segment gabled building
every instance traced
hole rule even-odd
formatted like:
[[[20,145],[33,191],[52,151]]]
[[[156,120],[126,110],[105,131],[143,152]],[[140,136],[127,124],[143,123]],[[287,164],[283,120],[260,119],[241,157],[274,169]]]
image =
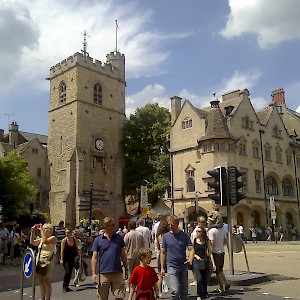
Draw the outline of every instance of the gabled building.
[[[50,188],[49,175],[49,168],[47,148],[47,136],[43,135],[19,131],[19,127],[16,122],[12,122],[9,126],[9,130],[7,134],[4,134],[4,130],[0,128],[0,156],[7,156],[11,151],[16,150],[24,157],[28,164],[29,175],[38,191],[37,195],[33,197],[30,201],[34,210],[38,210],[49,214],[49,192]]]
[[[285,228],[291,226],[300,227],[299,216],[299,189],[300,147],[298,131],[300,124],[297,114],[293,114],[293,122],[288,123],[278,103],[274,102],[263,110],[256,112],[251,103],[249,90],[245,89],[231,92],[223,95],[220,102],[215,96],[211,102],[211,107],[200,109],[196,108],[188,100],[181,104],[182,99],[176,96],[171,98],[171,105],[172,123],[170,135],[170,152],[172,164],[172,189],[175,214],[187,221],[196,219],[195,202],[197,198],[201,214],[212,214],[214,203],[207,195],[213,192],[209,189],[208,182],[213,179],[208,175],[207,171],[226,164],[237,167],[245,171],[244,180],[248,182],[244,190],[247,196],[232,208],[232,219],[233,225],[243,224],[246,230],[251,226],[266,227],[272,223],[270,216],[270,197],[274,195],[277,215],[276,221],[277,225],[282,224]],[[226,219],[226,207],[221,207],[221,212]],[[292,110],[286,109],[285,113],[290,115]]]

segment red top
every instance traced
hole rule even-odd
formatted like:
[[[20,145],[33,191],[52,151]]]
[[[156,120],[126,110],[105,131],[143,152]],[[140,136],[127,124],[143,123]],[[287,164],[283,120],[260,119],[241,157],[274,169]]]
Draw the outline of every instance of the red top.
[[[129,283],[135,285],[140,289],[145,291],[153,288],[155,283],[158,281],[158,277],[154,269],[154,268],[149,266],[145,268],[141,266],[136,266],[138,267],[134,268],[133,272],[130,278]]]

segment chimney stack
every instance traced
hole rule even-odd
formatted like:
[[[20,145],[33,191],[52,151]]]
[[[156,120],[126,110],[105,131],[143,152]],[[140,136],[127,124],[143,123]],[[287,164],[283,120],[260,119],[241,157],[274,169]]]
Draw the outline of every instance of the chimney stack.
[[[171,124],[173,125],[175,122],[181,110],[181,100],[183,99],[177,96],[174,96],[170,98],[171,100]]]
[[[285,92],[283,88],[278,88],[280,89],[273,90],[271,95],[272,97],[272,103],[278,106],[283,106],[281,105],[285,104]]]
[[[14,146],[14,149],[18,144],[18,134],[19,136],[18,129],[18,125],[17,123],[13,121],[9,126],[9,143]]]

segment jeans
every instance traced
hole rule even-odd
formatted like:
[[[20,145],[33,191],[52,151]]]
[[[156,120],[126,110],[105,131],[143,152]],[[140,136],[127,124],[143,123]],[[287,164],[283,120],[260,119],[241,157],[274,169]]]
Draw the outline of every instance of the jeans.
[[[209,264],[207,264],[207,268],[203,270],[198,269],[198,265],[196,260],[194,260],[193,263],[193,265],[197,280],[197,295],[202,298],[208,297],[207,296],[208,294],[207,289],[208,280],[209,270]]]
[[[188,264],[185,264],[179,267],[173,267],[167,266],[167,270],[169,279],[169,284],[171,295],[171,299],[174,300],[180,299],[183,300],[187,300],[188,298]]]

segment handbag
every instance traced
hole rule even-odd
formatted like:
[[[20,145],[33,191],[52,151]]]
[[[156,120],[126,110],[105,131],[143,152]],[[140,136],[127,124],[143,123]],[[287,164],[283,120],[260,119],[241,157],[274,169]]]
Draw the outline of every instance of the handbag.
[[[201,270],[205,270],[206,268],[206,259],[199,259],[201,260],[197,260],[198,269]]]
[[[37,260],[36,264],[35,273],[38,275],[42,276],[46,276],[48,269],[50,265],[50,263],[54,255],[54,253],[53,252],[49,260],[47,259],[45,259],[41,260],[40,257],[41,251],[43,244],[44,243],[41,243],[41,247],[39,247]]]
[[[48,270],[48,266],[50,265],[50,262],[38,261],[37,260],[36,270],[36,274],[41,275],[39,276],[44,276],[46,275]]]

